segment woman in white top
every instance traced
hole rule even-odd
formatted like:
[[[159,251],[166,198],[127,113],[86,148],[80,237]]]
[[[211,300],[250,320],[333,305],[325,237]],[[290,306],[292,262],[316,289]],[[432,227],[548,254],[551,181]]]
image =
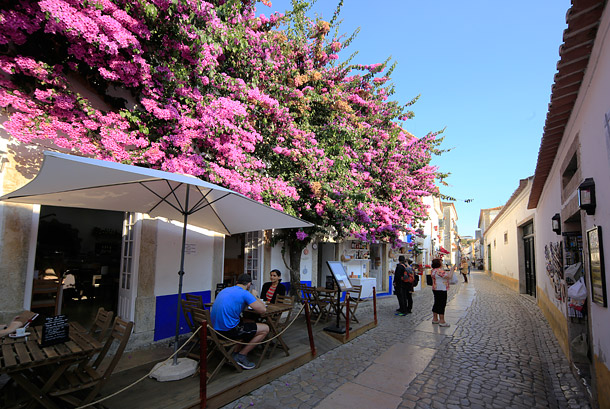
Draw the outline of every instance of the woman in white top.
[[[434,296],[434,304],[432,309],[433,315],[432,324],[438,324],[442,327],[448,327],[451,325],[445,321],[444,316],[447,299],[447,292],[449,289],[449,281],[453,273],[455,266],[449,271],[444,270],[442,267],[442,261],[439,259],[434,259],[431,265],[432,269],[431,274],[433,282],[432,288]]]

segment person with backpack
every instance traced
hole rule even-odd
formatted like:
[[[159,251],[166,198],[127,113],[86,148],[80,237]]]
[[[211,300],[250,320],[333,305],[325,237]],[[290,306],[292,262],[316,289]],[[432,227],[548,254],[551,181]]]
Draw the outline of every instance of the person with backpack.
[[[412,296],[411,296],[413,277],[413,270],[409,268],[405,265],[406,260],[404,256],[399,256],[399,262],[395,270],[394,276],[395,284],[395,289],[399,305],[395,315],[404,316],[411,313],[412,303]]]
[[[407,314],[412,313],[413,302],[412,295],[413,291],[414,293],[414,288],[416,284],[415,281],[416,274],[412,266],[413,260],[407,259],[406,271],[405,276],[405,282],[407,290],[406,298],[407,304]]]

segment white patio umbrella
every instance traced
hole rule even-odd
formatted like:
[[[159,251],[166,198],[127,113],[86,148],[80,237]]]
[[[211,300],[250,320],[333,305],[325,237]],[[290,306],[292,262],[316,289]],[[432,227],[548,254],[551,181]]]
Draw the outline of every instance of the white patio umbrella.
[[[272,228],[293,228],[308,227],[312,224],[267,206],[231,190],[201,180],[195,177],[100,160],[44,151],[44,161],[36,177],[23,187],[1,197],[0,200],[8,202],[145,213],[153,217],[163,217],[184,222],[178,289],[178,300],[175,344],[177,349],[179,330],[180,304],[184,271],[185,240],[188,224],[229,235]]]

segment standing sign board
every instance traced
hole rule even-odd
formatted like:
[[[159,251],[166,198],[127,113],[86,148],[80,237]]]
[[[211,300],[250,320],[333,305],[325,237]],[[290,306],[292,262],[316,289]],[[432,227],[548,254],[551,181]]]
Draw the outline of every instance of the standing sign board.
[[[337,283],[341,292],[347,291],[352,289],[352,285],[346,272],[341,262],[339,261],[327,261],[327,264]]]

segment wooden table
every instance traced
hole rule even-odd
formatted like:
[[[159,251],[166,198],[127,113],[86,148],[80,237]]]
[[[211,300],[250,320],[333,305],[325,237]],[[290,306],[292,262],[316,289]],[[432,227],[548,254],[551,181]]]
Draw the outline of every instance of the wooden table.
[[[87,333],[74,330],[69,331],[70,341],[46,347],[41,347],[39,341],[42,335],[42,326],[27,328],[31,335],[23,338],[15,338],[5,337],[0,340],[0,374],[6,373],[23,389],[31,396],[32,402],[28,407],[33,406],[34,399],[43,407],[56,409],[60,408],[48,395],[59,378],[71,365],[87,359],[95,353],[101,350],[103,345]],[[42,380],[36,383],[35,379]]]

